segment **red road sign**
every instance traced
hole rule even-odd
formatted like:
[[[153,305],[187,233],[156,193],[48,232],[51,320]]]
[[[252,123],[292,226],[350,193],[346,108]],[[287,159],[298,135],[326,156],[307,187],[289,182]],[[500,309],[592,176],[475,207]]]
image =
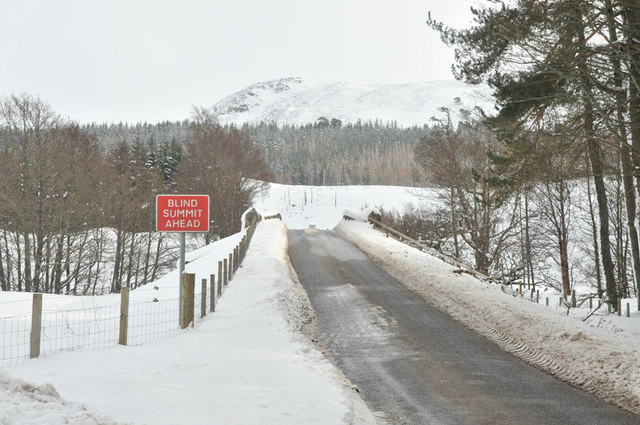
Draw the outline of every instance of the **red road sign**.
[[[157,195],[156,200],[156,230],[159,232],[209,232],[209,195]]]

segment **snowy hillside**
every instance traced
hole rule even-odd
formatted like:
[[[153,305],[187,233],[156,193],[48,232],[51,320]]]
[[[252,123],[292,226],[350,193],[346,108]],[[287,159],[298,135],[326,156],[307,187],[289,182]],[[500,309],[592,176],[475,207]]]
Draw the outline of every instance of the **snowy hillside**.
[[[378,119],[383,122],[395,122],[401,126],[423,125],[430,122],[431,116],[439,116],[438,108],[444,107],[460,108],[454,105],[454,98],[460,98],[464,106],[468,108],[480,107],[489,112],[493,107],[488,86],[473,86],[457,81],[438,81],[397,84],[372,84],[366,85],[341,82],[335,83],[313,83],[297,78],[284,78],[276,80],[254,84],[221,100],[211,108],[221,123],[244,123],[275,122],[281,124],[302,124],[313,123],[320,117],[340,119],[343,123]]]

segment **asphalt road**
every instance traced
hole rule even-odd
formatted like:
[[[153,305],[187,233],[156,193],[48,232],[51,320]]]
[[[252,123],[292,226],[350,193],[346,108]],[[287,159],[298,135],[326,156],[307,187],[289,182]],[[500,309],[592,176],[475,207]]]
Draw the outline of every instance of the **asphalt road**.
[[[433,307],[394,279],[351,244],[332,231],[298,230],[289,232],[289,253],[291,261],[315,309],[322,339],[345,374],[359,389],[362,397],[374,411],[382,411],[394,424],[477,424],[534,425],[538,424],[589,425],[640,424],[640,418],[559,381],[498,348],[495,344],[473,332]]]

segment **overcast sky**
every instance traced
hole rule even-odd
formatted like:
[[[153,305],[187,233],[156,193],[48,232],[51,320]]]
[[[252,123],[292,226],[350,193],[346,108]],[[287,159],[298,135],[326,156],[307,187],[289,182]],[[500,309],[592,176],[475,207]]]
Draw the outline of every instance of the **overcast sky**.
[[[453,79],[450,69],[453,54],[425,24],[428,13],[457,27],[465,27],[470,21],[469,8],[478,0],[326,0],[322,1],[288,0],[0,0],[0,96],[26,92],[39,96],[63,116],[82,122],[125,122],[179,120],[190,117],[192,105],[210,106],[222,98],[256,82],[286,77],[297,77],[318,82],[393,83]]]

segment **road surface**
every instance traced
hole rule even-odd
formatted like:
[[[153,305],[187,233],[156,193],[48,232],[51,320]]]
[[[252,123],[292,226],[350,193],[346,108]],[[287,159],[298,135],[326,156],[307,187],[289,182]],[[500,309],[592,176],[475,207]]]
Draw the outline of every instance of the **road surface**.
[[[640,424],[640,418],[559,381],[501,350],[494,343],[476,334],[433,307],[394,279],[351,244],[332,231],[310,230],[289,231],[289,253],[291,261],[315,309],[322,339],[345,374],[359,389],[362,397],[374,411],[382,411],[393,424],[449,424],[454,425],[477,424],[534,425]]]

